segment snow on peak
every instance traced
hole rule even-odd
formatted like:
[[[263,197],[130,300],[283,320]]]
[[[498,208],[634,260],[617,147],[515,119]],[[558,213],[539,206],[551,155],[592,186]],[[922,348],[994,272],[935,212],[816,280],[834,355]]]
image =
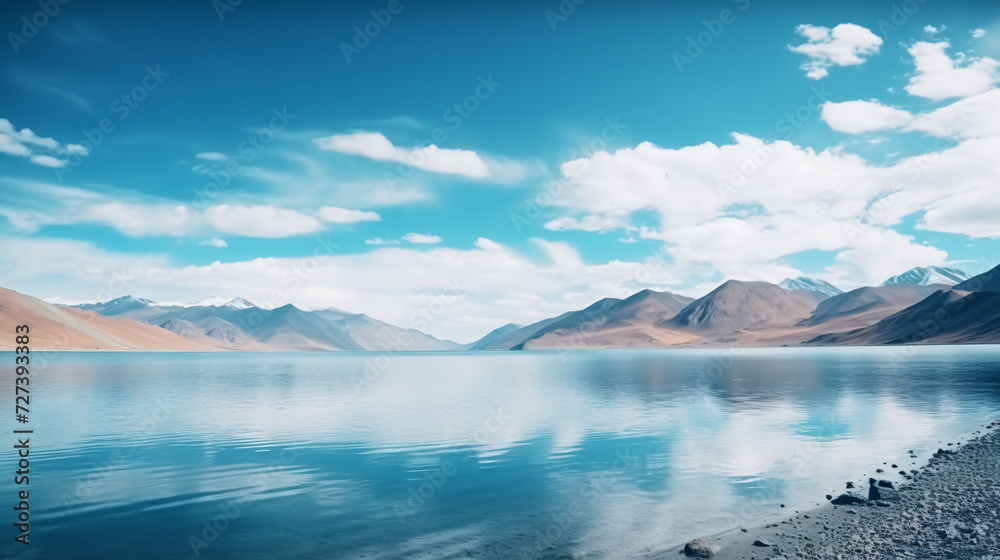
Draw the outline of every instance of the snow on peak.
[[[238,309],[248,309],[256,306],[247,300],[239,297],[235,298],[229,298],[215,296],[189,303],[182,305],[185,307],[228,307]]]
[[[806,277],[800,277],[793,279],[786,279],[777,284],[782,288],[786,290],[806,290],[827,295],[831,297],[844,293],[841,289],[825,281]]]
[[[891,277],[880,285],[883,286],[894,284],[913,284],[920,285],[943,284],[954,285],[972,277],[960,269],[932,266],[928,267],[916,267],[902,274]]]

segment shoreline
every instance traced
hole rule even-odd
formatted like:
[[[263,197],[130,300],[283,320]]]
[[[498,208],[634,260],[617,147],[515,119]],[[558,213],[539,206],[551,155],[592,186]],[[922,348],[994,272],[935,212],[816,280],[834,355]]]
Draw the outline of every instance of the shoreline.
[[[916,469],[908,470],[912,479],[888,492],[888,499],[837,506],[831,501],[807,511],[797,511],[777,522],[750,525],[697,539],[715,550],[714,554],[701,556],[685,553],[685,544],[671,549],[662,558],[714,558],[720,560],[776,560],[784,558],[859,560],[908,558],[921,559],[953,558],[965,560],[1000,560],[1000,421],[994,421],[969,434],[965,442],[948,443]],[[869,487],[860,485],[853,489],[845,488],[830,496],[836,499],[848,491],[868,498]],[[892,475],[895,470],[886,465],[888,473],[871,475],[875,477]]]

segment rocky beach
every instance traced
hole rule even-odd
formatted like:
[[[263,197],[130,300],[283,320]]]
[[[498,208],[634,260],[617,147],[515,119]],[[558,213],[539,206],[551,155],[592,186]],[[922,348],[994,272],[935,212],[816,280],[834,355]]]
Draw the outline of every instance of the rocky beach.
[[[984,426],[965,442],[946,443],[920,468],[884,465],[865,483],[847,482],[840,494],[826,494],[827,503],[807,512],[800,512],[778,523],[743,528],[719,536],[695,539],[680,551],[683,556],[729,560],[829,559],[848,560],[896,559],[903,558],[930,559],[992,560],[1000,558],[1000,421]],[[884,470],[904,482],[900,485],[882,477]]]

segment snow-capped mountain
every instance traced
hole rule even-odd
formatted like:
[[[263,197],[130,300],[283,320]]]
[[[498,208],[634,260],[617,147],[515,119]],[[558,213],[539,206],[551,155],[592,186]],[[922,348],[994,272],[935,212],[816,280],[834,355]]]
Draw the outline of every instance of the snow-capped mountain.
[[[245,309],[257,307],[247,300],[239,297],[235,298],[227,298],[215,296],[198,301],[182,304],[181,307],[228,307],[236,309]]]
[[[953,285],[967,280],[972,277],[967,273],[959,269],[933,266],[927,267],[916,267],[904,273],[890,278],[880,285],[883,286],[894,284],[914,284],[921,285],[942,284]]]
[[[800,277],[793,279],[786,279],[777,284],[782,288],[788,290],[805,290],[825,295],[831,297],[845,293],[841,289],[823,280],[804,277]]]

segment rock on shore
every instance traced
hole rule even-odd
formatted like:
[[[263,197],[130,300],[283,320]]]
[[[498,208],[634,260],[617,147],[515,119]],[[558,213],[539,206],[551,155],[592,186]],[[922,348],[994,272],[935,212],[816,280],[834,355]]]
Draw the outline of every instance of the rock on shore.
[[[976,437],[952,450],[940,450],[919,470],[911,471],[906,485],[897,487],[889,481],[871,479],[868,497],[852,492],[843,494],[829,503],[776,524],[729,533],[711,540],[722,547],[713,557],[722,560],[804,559],[809,560],[859,560],[920,559],[1000,560],[1000,422],[995,422],[976,433]],[[773,546],[761,547],[757,542],[765,542]]]

